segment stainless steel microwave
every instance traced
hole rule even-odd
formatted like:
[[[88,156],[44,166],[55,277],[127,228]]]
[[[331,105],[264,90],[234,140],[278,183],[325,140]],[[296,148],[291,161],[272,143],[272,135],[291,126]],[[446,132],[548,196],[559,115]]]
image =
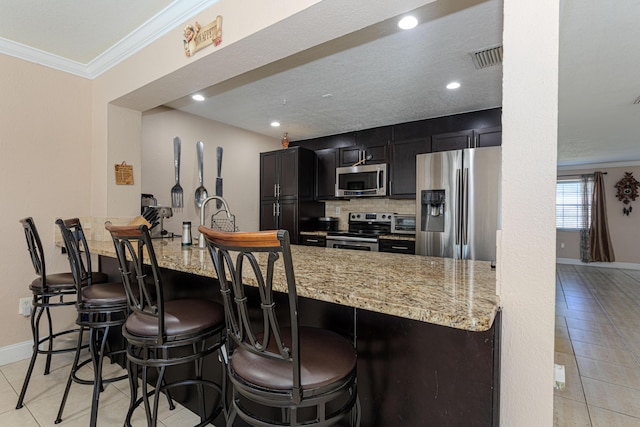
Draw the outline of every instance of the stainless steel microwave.
[[[377,196],[387,196],[387,164],[374,164],[372,165],[365,165],[336,168],[336,188],[335,193],[336,197],[354,197]]]

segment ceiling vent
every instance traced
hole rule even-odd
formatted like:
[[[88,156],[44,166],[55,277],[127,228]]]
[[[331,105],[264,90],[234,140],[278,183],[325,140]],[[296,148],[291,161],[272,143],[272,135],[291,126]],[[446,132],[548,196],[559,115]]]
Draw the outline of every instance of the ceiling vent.
[[[482,69],[502,64],[503,60],[503,45],[492,47],[473,52],[470,53],[474,65],[476,69]]]

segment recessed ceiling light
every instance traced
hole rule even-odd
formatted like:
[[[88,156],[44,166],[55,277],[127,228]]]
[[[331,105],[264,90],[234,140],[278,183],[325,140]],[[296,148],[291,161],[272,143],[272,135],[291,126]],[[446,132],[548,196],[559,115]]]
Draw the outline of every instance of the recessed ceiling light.
[[[398,27],[404,30],[412,29],[416,27],[418,23],[418,21],[415,17],[411,16],[404,16],[398,23]]]
[[[206,98],[202,95],[200,94],[196,94],[192,96],[192,99],[196,101],[204,101],[205,99]]]
[[[270,125],[273,127],[278,127],[280,126],[280,122],[276,121],[272,121]]]
[[[449,89],[457,89],[461,86],[459,82],[452,82],[448,84],[447,84],[446,88]]]

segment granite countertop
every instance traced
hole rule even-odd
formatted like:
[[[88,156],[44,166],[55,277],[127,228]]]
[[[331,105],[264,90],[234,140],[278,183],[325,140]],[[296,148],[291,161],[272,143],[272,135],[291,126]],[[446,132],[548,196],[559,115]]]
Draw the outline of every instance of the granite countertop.
[[[491,327],[499,305],[495,290],[496,275],[489,262],[461,260],[400,254],[369,252],[296,245],[291,246],[298,293],[299,296],[450,327],[472,331],[485,331]],[[216,277],[208,251],[193,246],[183,250],[179,239],[158,239],[153,241],[157,258],[161,267],[208,277]],[[116,258],[113,241],[89,241],[91,253]],[[274,290],[286,290],[283,271],[275,271]],[[247,284],[256,285],[250,279]]]
[[[415,241],[415,234],[384,234],[386,235],[381,235],[379,236],[379,240],[400,240],[411,241]]]
[[[326,237],[328,232],[326,231],[302,231],[301,230],[300,235],[317,236],[322,236]]]
[[[380,236],[377,238],[384,240],[404,240],[415,241],[415,234],[385,234]],[[299,235],[315,236],[319,236],[326,237],[328,232],[326,231],[301,231]]]

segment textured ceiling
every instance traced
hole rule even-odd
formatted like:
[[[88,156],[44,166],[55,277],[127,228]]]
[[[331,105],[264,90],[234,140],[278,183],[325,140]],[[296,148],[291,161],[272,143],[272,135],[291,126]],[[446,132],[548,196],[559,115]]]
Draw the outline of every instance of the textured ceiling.
[[[499,106],[501,101],[502,66],[477,71],[471,64],[469,52],[500,43],[502,31],[502,0],[440,0],[417,9],[422,23],[415,30],[398,32],[392,19],[361,28],[354,24],[352,32],[297,54],[230,78],[203,91],[209,98],[198,106],[185,97],[164,103],[172,107],[275,137],[286,131],[298,139]],[[618,0],[613,3],[594,0],[562,0],[560,5],[559,141],[558,156],[560,165],[640,161],[640,145],[637,140],[640,105],[632,104],[640,94],[636,74],[640,68],[640,28],[634,20],[640,13],[640,3],[636,0]],[[140,30],[173,13],[179,4],[188,21],[197,13],[196,7],[209,7],[215,0],[148,0],[126,1],[67,0],[61,3],[42,0],[3,0],[0,4],[0,52],[29,59],[35,49],[56,55],[76,65],[90,63],[128,42],[141,47],[150,41],[136,38]],[[320,7],[334,10],[332,25],[347,26],[355,18],[341,9],[339,1],[322,1]],[[447,91],[443,86],[451,80],[459,80],[463,86],[456,91]],[[284,124],[279,130],[270,129],[267,124],[275,118]],[[177,24],[166,25],[153,31],[160,35]],[[4,48],[8,42],[13,43],[10,53]],[[276,34],[277,30],[267,29],[267,34]]]
[[[561,12],[560,34],[559,117],[558,158],[564,164],[577,164],[603,162],[640,161],[640,105],[633,103],[640,93],[638,78],[640,70],[640,26],[637,21],[640,16],[640,3],[636,0],[619,0],[612,2],[593,0],[565,0]]]
[[[443,7],[441,2],[432,3],[412,12],[422,23],[414,29],[407,31],[398,30],[396,18],[370,26],[202,91],[206,98],[205,102],[196,102],[187,97],[171,102],[168,106],[275,137],[281,136],[283,131],[288,132],[291,139],[296,140],[464,112],[501,106],[502,66],[476,71],[469,52],[502,43],[502,10],[500,1],[486,1],[458,11],[454,1]],[[446,90],[445,85],[454,80],[459,81],[463,86],[456,91]],[[283,124],[279,130],[274,130],[268,125],[273,119]]]

